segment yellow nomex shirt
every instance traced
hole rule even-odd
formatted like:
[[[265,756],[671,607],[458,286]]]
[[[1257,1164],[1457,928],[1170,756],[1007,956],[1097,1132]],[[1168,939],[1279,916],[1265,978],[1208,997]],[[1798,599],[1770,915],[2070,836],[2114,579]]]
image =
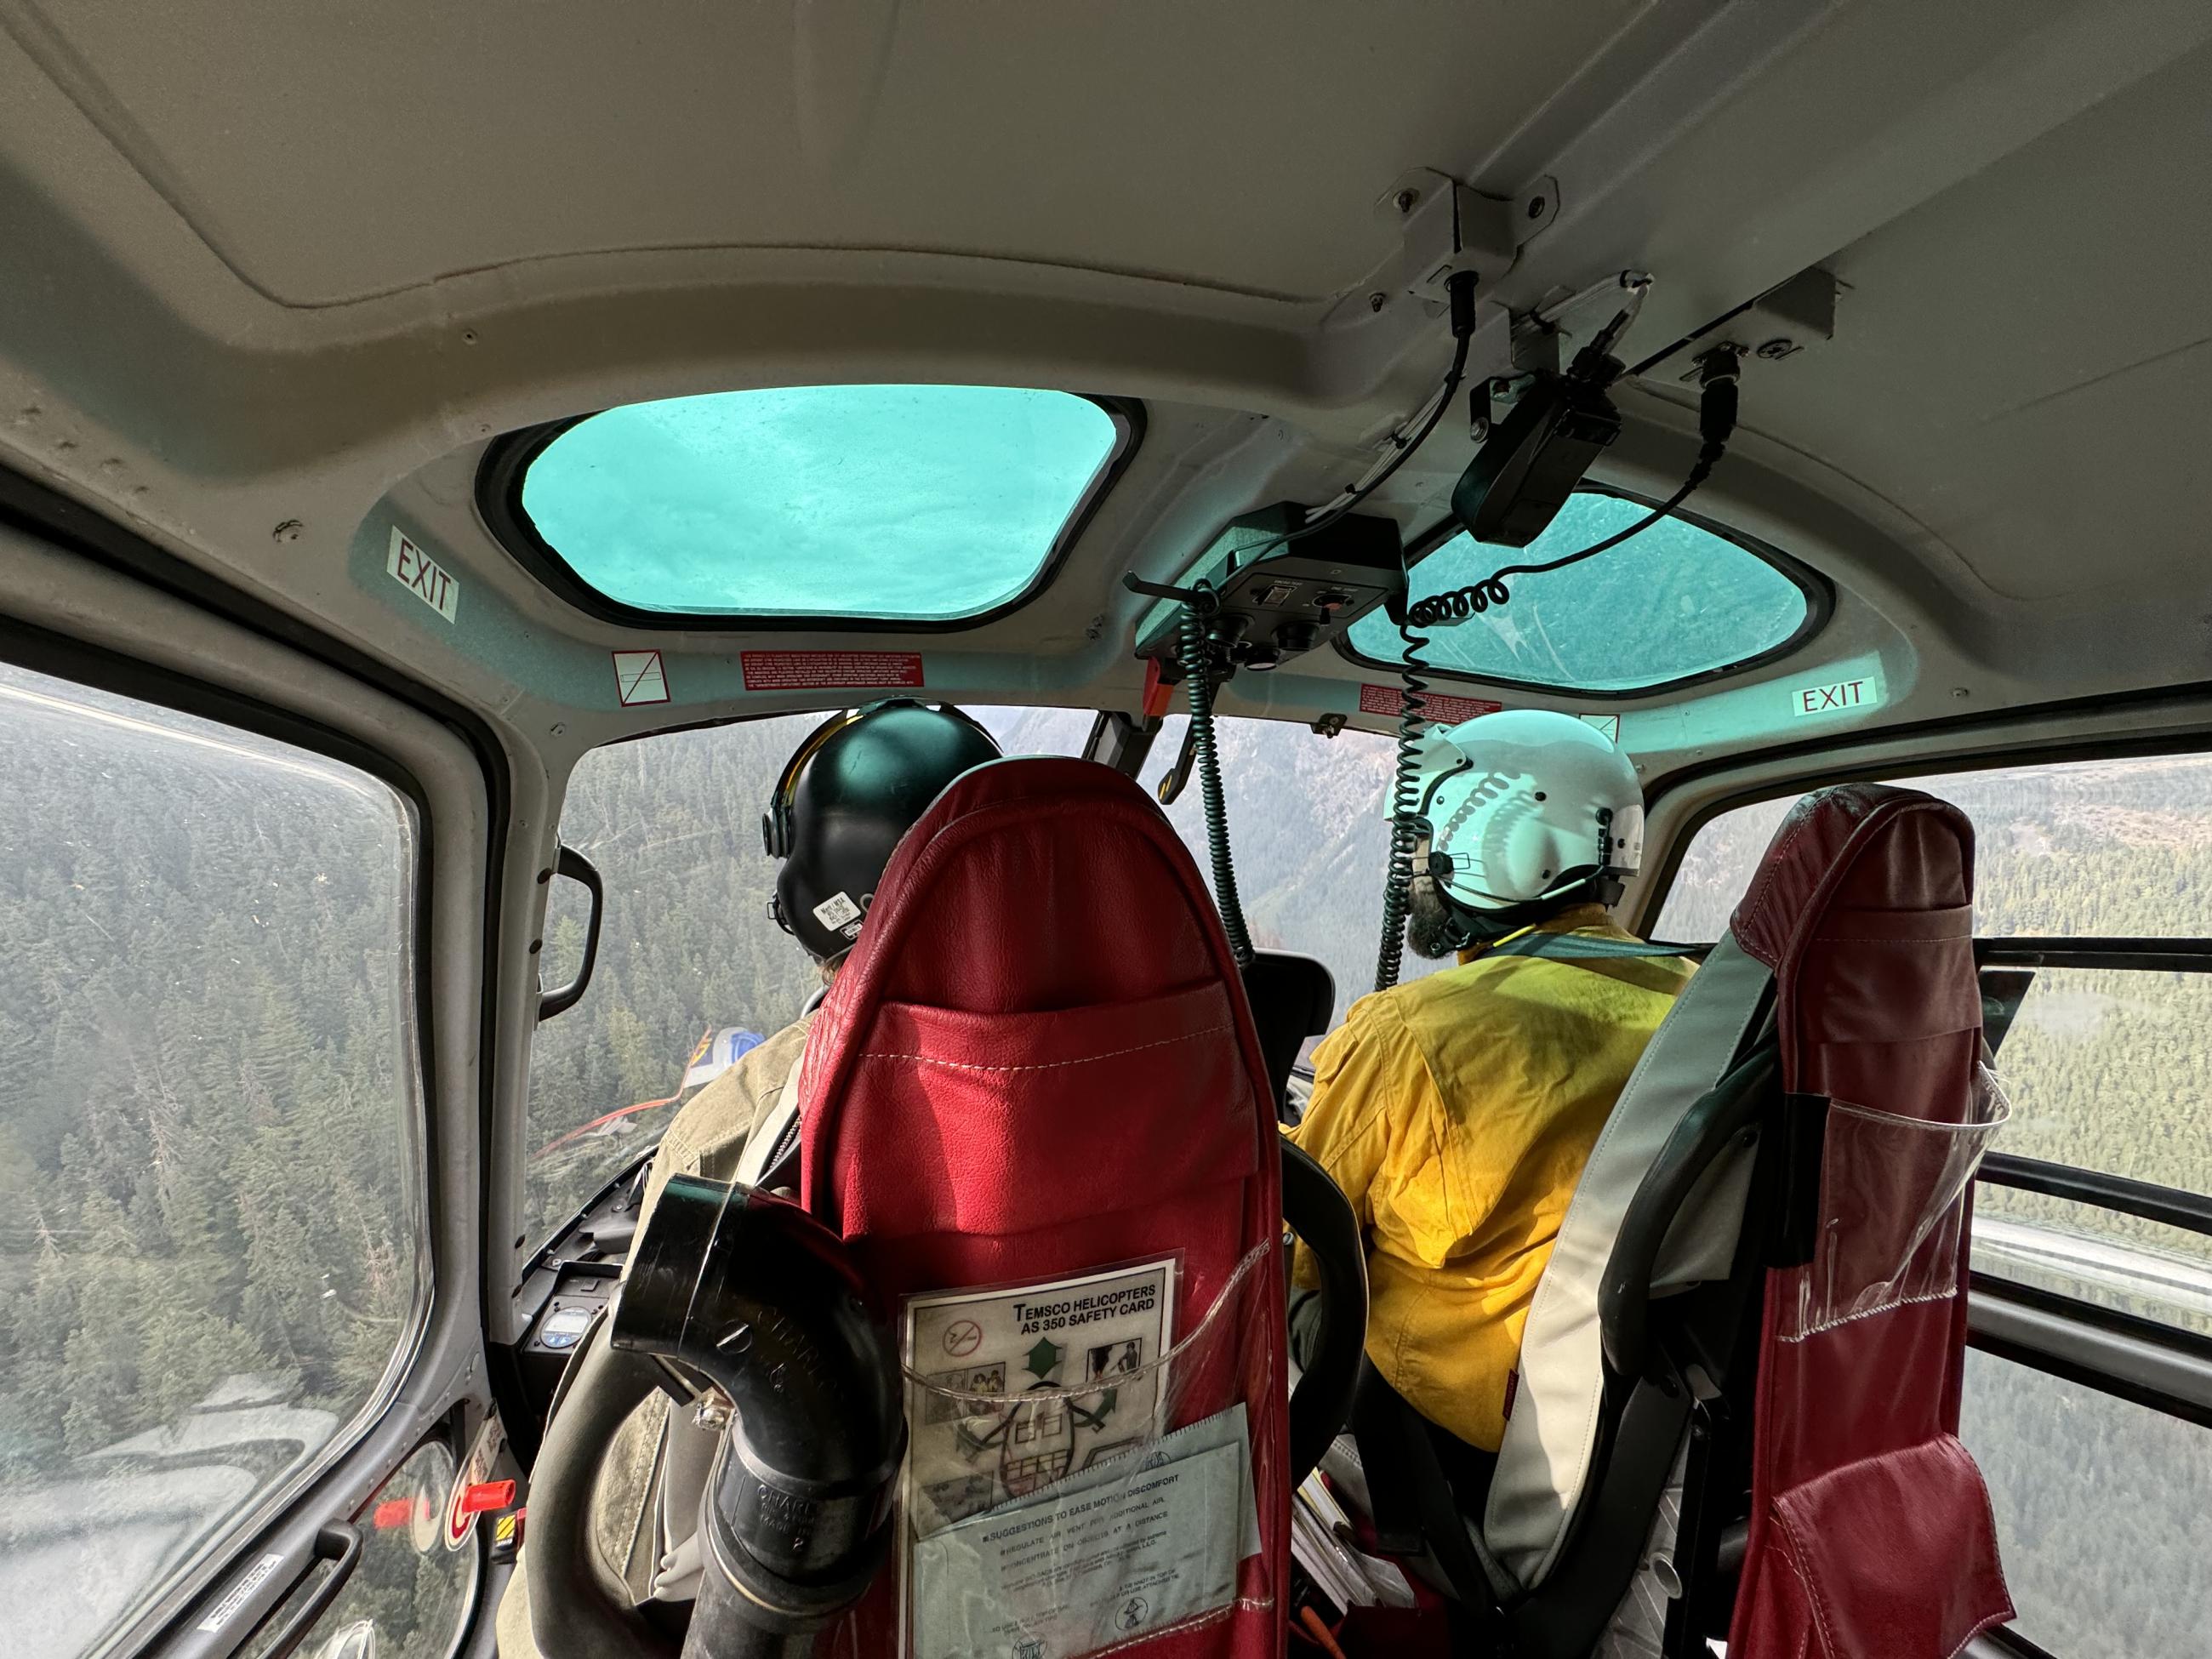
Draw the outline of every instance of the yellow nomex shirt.
[[[1370,1301],[1366,1350],[1379,1371],[1423,1416],[1479,1449],[1496,1450],[1503,1439],[1506,1390],[1533,1297],[1589,1152],[1645,1046],[1693,969],[1674,957],[1558,960],[1464,952],[1460,965],[1356,1001],[1341,1027],[1318,1047],[1310,1103],[1290,1138],[1325,1167],[1350,1199],[1367,1236]],[[1534,931],[1628,940],[1601,905],[1571,907]],[[1310,1287],[1319,1280],[1303,1243],[1294,1261],[1294,1282]]]

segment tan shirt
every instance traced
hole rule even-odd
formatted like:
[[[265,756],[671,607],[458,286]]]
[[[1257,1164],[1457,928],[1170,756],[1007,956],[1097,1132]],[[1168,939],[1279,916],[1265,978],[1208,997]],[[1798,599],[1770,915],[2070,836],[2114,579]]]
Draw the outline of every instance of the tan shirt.
[[[750,1139],[775,1113],[795,1080],[812,1015],[808,1012],[755,1047],[678,1109],[653,1157],[639,1213],[641,1237],[671,1176],[689,1173],[720,1181],[732,1181]],[[620,1585],[637,1604],[650,1599],[658,1550],[655,1512],[663,1472],[662,1443],[668,1424],[668,1396],[657,1391],[626,1419],[611,1438],[592,1496],[592,1534],[604,1579]],[[502,1601],[498,1617],[498,1645],[502,1659],[534,1659],[537,1650],[530,1628],[525,1577],[517,1571]]]
[[[639,1233],[642,1235],[668,1180],[675,1174],[696,1175],[720,1181],[734,1180],[739,1161],[755,1130],[777,1110],[787,1089],[795,1086],[798,1066],[813,1018],[809,1012],[756,1046],[680,1108],[665,1131],[649,1171],[639,1214]]]

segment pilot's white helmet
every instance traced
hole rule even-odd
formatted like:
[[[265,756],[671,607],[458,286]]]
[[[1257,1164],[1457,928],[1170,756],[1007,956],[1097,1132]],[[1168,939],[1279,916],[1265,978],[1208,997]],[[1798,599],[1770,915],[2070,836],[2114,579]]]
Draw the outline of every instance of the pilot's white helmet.
[[[1644,828],[1643,798],[1632,763],[1601,731],[1571,715],[1550,711],[1526,710],[1486,714],[1422,739],[1420,817],[1428,823],[1426,868],[1449,899],[1469,910],[1497,910],[1559,896],[1594,878],[1632,875],[1640,866]]]

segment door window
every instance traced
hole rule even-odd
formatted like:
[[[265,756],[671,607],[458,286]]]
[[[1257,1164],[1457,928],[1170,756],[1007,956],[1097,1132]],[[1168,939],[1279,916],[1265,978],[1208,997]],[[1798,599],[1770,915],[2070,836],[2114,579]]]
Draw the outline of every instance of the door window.
[[[90,1650],[361,1422],[416,1332],[429,1283],[411,948],[417,827],[406,801],[379,779],[318,754],[219,724],[0,665],[0,1248],[11,1292],[0,1299],[0,1604],[8,1608],[8,1650],[65,1659]]]
[[[1984,937],[2189,937],[2212,929],[2212,755],[2029,765],[1888,780],[1936,795],[1966,811],[1976,830],[1976,931]],[[1712,818],[1698,832],[1669,885],[1656,930],[1661,938],[1708,941],[1719,936],[1774,832],[1796,797],[1733,808]]]
[[[1960,1435],[1982,1469],[1990,1492],[2006,1579],[2019,1614],[2014,1628],[2059,1659],[2196,1659],[2212,1626],[2212,1575],[2205,1571],[2202,1515],[2204,1492],[2212,1489],[2212,1431],[2121,1399],[1979,1352],[1968,1352]]]

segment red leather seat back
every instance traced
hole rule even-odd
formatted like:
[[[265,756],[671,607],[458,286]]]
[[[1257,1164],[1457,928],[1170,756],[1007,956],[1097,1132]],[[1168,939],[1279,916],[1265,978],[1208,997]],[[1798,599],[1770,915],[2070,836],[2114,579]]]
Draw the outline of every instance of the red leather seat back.
[[[1730,1636],[1730,1654],[1946,1659],[1978,1629],[2012,1616],[1980,1473],[1957,1439],[1966,1325],[1967,1180],[1987,1133],[1976,1126],[1990,1099],[1978,1087],[1982,1008],[1972,950],[1972,827],[1957,809],[1917,792],[1855,785],[1809,796],[1783,824],[1731,927],[1740,945],[1774,969],[1785,1103],[1809,1173],[1791,1199],[1795,1260],[1768,1273],[1759,1364],[1751,1535]]]
[[[800,1200],[842,1231],[871,1282],[892,1300],[921,1291],[1040,1280],[1180,1252],[1174,1336],[1185,1337],[1243,1267],[1233,1340],[1206,1339],[1190,1373],[1176,1377],[1173,1429],[1243,1402],[1248,1413],[1263,1549],[1241,1564],[1237,1604],[1212,1621],[1135,1644],[1146,1655],[1276,1654],[1285,1644],[1288,1522],[1279,1170],[1274,1119],[1253,1022],[1213,903],[1188,854],[1152,800],[1121,774],[1089,762],[1026,757],[985,765],[953,783],[907,837],[884,874],[860,937],[817,1018],[800,1073]],[[887,1583],[870,1595],[875,1618],[886,1618]]]

